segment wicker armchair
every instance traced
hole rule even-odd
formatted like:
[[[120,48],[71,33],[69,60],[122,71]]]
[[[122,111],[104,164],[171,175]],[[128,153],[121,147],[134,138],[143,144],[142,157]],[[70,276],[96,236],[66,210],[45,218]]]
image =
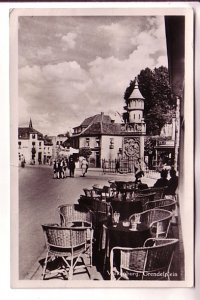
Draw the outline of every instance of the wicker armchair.
[[[85,188],[83,189],[85,197],[92,198],[100,198],[100,194],[99,196],[94,189],[89,189]]]
[[[151,209],[140,213],[131,215],[129,219],[131,222],[132,218],[134,220],[136,219],[136,215],[139,216],[138,220],[142,223],[151,228],[151,232],[152,236],[157,238],[160,237],[166,238],[168,234],[169,229],[171,220],[173,215],[172,212],[166,210],[160,209]]]
[[[58,211],[60,216],[61,226],[67,226],[71,223],[76,222],[80,222],[82,227],[83,225],[84,227],[85,223],[86,223],[92,227],[92,214],[90,211],[84,210],[79,206],[81,205],[71,204],[63,204],[65,205],[61,205],[58,207]]]
[[[95,218],[95,227],[99,225],[99,223],[101,223],[107,221],[108,217],[112,214],[112,208],[110,204],[110,203],[97,199],[93,199],[92,201],[92,205],[91,209],[94,214]]]
[[[143,194],[150,193],[155,193],[154,200],[156,200],[163,199],[165,195],[165,192],[167,187],[150,187],[150,188],[143,190],[142,190],[139,192]]]
[[[136,201],[140,200],[142,205],[143,211],[146,210],[146,206],[149,202],[154,200],[155,194],[156,193],[148,193],[146,194],[136,194],[134,200],[132,201],[136,200]]]
[[[114,247],[111,251],[110,260],[110,279],[113,280],[119,279],[138,280],[157,280],[166,279],[170,280],[169,274],[175,248],[178,242],[178,239],[148,239],[143,247],[133,248]],[[120,265],[118,270],[115,265],[115,255],[119,256],[120,252]],[[147,246],[147,244],[151,244],[151,246]]]
[[[146,203],[145,208],[145,210],[154,209],[152,208],[157,208],[166,210],[170,211],[174,211],[176,207],[176,201],[172,199],[159,199],[161,200],[157,200]]]
[[[47,252],[44,264],[42,276],[44,280],[47,273],[53,273],[61,274],[66,277],[70,280],[73,276],[75,270],[84,268],[90,277],[89,273],[88,268],[92,266],[92,239],[89,244],[87,238],[88,227],[61,227],[55,224],[47,224],[42,226],[45,237],[47,249]],[[56,258],[60,258],[58,267],[54,270],[47,272],[48,262],[52,260],[52,256]],[[86,254],[89,255],[90,261],[88,265],[85,263],[84,258],[86,258]],[[80,260],[83,262],[80,266],[78,263]]]

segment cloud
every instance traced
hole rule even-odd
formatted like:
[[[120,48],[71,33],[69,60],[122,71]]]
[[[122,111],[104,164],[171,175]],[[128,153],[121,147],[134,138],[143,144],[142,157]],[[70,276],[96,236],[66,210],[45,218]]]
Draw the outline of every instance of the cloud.
[[[65,43],[63,43],[63,48],[66,49],[73,49],[75,48],[77,35],[78,34],[70,32],[66,35],[62,36],[61,40]]]
[[[38,57],[40,57],[40,59],[43,59],[45,57],[52,56],[53,54],[52,47],[49,46],[45,48],[38,48],[36,52]]]
[[[160,56],[157,58],[157,62],[156,67],[165,66],[167,67],[168,65],[168,61],[166,56]]]
[[[154,68],[160,65],[166,65],[166,56],[164,28],[163,19],[146,17],[138,18],[114,18],[110,17],[96,18],[72,18],[56,19],[56,26],[53,26],[53,19],[49,19],[44,31],[42,25],[45,19],[40,19],[36,27],[25,28],[28,39],[31,31],[31,38],[27,44],[24,34],[20,33],[21,38],[19,79],[20,113],[20,120],[28,122],[31,116],[34,127],[43,133],[54,134],[65,132],[68,128],[77,126],[87,117],[102,112],[108,113],[122,112],[124,103],[123,97],[126,88],[131,80],[147,67]]]

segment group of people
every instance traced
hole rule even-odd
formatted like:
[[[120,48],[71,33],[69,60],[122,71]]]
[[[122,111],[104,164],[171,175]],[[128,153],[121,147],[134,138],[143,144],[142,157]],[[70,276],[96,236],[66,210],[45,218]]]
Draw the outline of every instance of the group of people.
[[[168,171],[169,170],[163,169],[160,173],[160,177],[156,182],[154,185],[154,187],[167,187],[165,193],[165,195],[175,195],[176,190],[178,186],[178,175],[177,177],[176,172],[173,168]],[[169,171],[170,179],[167,179],[168,175],[168,173]]]
[[[62,158],[55,160],[54,159],[53,166],[53,178],[62,179],[67,177],[68,168],[69,170],[69,175],[70,177],[74,177],[75,165],[75,163],[73,157],[69,157],[69,161],[67,158]]]
[[[165,195],[175,195],[176,190],[178,186],[178,175],[177,177],[176,172],[172,167],[170,170],[163,168],[160,173],[160,178],[155,182],[154,187],[166,187]],[[141,179],[143,175],[144,177],[144,172],[142,169],[141,163],[141,159],[139,158],[135,163],[135,183],[137,183],[140,188],[143,189],[147,188],[149,187],[145,184],[141,183]],[[170,179],[166,179],[168,178],[168,174],[170,175]]]
[[[75,162],[73,157],[72,156],[68,158],[70,159],[64,158],[60,158],[56,160],[54,160],[53,165],[53,178],[60,179],[66,178],[68,175],[68,169],[69,171],[69,177],[74,177],[75,171]],[[88,163],[85,157],[82,161],[81,164],[82,176],[85,177],[86,172],[87,174],[88,167]]]

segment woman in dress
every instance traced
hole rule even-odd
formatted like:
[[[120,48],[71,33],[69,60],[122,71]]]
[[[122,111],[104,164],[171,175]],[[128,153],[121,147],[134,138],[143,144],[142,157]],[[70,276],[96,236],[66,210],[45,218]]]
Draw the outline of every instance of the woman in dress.
[[[88,163],[86,159],[84,158],[81,165],[82,172],[82,176],[85,177],[85,175],[87,172],[88,167]]]

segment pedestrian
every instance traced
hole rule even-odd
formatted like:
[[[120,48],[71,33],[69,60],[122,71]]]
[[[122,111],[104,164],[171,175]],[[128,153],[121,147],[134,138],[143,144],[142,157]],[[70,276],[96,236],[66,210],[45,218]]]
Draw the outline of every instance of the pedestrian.
[[[83,158],[81,166],[82,172],[82,176],[85,177],[86,172],[87,174],[88,167],[88,163],[86,159],[87,158]]]
[[[60,161],[58,160],[56,160],[56,176],[57,174],[56,178],[59,179],[60,177]]]
[[[63,158],[60,160],[59,173],[60,178],[62,178],[63,180],[64,176],[64,171]]]
[[[135,183],[137,183],[139,179],[143,176],[144,176],[144,170],[143,172],[141,164],[141,160],[139,157],[138,159],[135,163],[134,165],[135,173],[135,179],[136,177]]]
[[[56,162],[54,159],[53,164],[53,178],[56,179],[57,177],[57,173]]]
[[[158,179],[154,185],[154,187],[167,187],[168,185],[168,181],[167,177],[168,175],[168,171],[166,170],[162,170],[160,174],[160,178]]]
[[[68,162],[67,164],[67,159],[66,157],[63,161],[63,165],[64,177],[65,179],[67,176],[67,170]]]
[[[25,163],[26,163],[24,155],[22,153],[21,158],[21,167],[24,168],[25,167]]]
[[[73,157],[70,157],[69,162],[68,169],[69,167],[70,177],[74,177],[75,165],[75,163]]]

